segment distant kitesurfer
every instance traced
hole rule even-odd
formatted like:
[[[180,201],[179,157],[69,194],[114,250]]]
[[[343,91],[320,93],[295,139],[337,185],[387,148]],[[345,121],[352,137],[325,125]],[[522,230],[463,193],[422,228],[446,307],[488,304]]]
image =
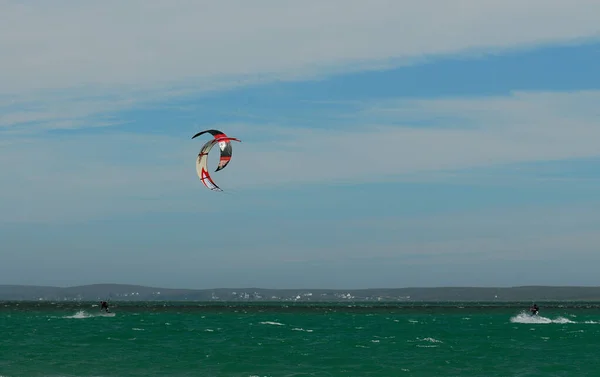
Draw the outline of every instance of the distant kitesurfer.
[[[533,304],[530,309],[531,315],[537,315],[539,311],[539,308],[537,304]]]
[[[101,301],[101,310],[105,310],[108,314],[109,310],[108,305],[106,301]]]

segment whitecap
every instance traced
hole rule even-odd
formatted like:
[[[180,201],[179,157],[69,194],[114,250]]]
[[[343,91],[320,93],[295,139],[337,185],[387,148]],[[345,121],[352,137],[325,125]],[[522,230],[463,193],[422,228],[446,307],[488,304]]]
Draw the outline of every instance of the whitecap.
[[[294,331],[312,332],[314,331],[311,329],[295,328],[291,329]]]
[[[260,324],[271,325],[284,326],[284,324],[278,322],[270,321],[262,321],[264,322],[260,322]]]
[[[434,338],[428,337],[424,338],[416,338],[420,341],[424,341],[434,343],[443,343],[443,342]]]

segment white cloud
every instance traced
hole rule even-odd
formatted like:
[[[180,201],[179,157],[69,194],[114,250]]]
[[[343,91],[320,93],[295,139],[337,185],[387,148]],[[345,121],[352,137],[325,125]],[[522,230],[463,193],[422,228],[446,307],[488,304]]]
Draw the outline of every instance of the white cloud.
[[[38,104],[57,97],[70,101],[83,93],[101,93],[118,97],[117,103],[110,102],[107,111],[121,109],[121,99],[129,97],[132,104],[166,95],[161,92],[168,88],[171,95],[261,81],[378,66],[440,54],[520,47],[543,43],[564,42],[599,37],[600,29],[596,15],[600,13],[600,3],[592,0],[529,0],[525,6],[521,0],[490,1],[480,0],[444,1],[354,0],[304,1],[292,3],[268,0],[250,2],[235,0],[211,1],[171,0],[93,1],[38,1],[3,1],[0,6],[0,98]],[[0,120],[0,125],[9,125],[31,120],[53,120],[64,106],[51,102],[32,115],[10,113]],[[87,104],[70,116],[79,119],[86,114],[97,114],[97,104]]]
[[[351,115],[362,128],[350,127],[346,130],[286,130],[295,135],[278,142],[269,141],[242,144],[236,147],[236,152],[245,157],[235,161],[235,168],[244,179],[244,184],[239,183],[239,177],[226,177],[223,186],[261,185],[291,183],[306,183],[321,184],[338,181],[353,182],[366,182],[404,175],[444,172],[509,164],[596,157],[600,156],[597,140],[600,140],[600,126],[596,104],[600,101],[600,91],[565,93],[518,93],[504,97],[388,101]],[[376,122],[383,112],[387,121],[406,126],[390,126]],[[230,126],[231,132],[244,139],[244,129]],[[417,128],[410,126],[415,119],[429,126]],[[450,118],[454,121],[439,123],[438,118]],[[260,132],[261,128],[251,127],[246,132]],[[274,135],[275,131],[264,134]]]
[[[469,127],[461,128],[393,126],[363,125],[345,130],[307,130],[276,126],[222,125],[228,134],[242,139],[243,143],[235,143],[233,160],[225,170],[212,174],[215,180],[226,192],[236,193],[225,201],[240,206],[247,188],[296,187],[300,184],[325,185],[338,182],[369,183],[391,180],[445,180],[452,172],[478,167],[482,169],[501,165],[600,156],[600,129],[596,105],[600,99],[600,91],[567,93],[517,93],[509,97],[445,99],[394,101],[371,105],[355,114],[359,123],[378,114],[395,114],[395,124],[402,124],[404,117],[422,120],[448,116]],[[0,146],[1,212],[7,221],[53,220],[58,217],[75,218],[125,212],[214,210],[222,205],[195,199],[218,195],[203,188],[195,175],[194,162],[202,141],[162,136],[141,136],[112,134],[88,135],[53,138],[6,138]],[[537,173],[529,167],[527,177]]]

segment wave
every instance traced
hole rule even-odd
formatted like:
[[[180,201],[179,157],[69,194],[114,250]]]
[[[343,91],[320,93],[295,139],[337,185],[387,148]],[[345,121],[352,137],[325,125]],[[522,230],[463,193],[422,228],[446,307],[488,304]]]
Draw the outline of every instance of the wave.
[[[311,329],[295,328],[291,329],[294,331],[312,332],[314,331]]]
[[[285,326],[284,324],[278,322],[270,321],[262,321],[264,322],[260,322],[260,324],[268,325]]]

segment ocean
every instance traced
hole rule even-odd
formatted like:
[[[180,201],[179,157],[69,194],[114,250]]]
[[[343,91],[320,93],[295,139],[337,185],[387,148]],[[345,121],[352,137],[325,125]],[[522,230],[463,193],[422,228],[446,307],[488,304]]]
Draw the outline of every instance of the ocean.
[[[161,302],[135,303],[111,302],[112,316],[102,315],[96,303],[74,302],[1,302],[0,307],[0,377],[96,377],[145,376],[242,376],[246,377],[283,376],[487,376],[600,376],[600,305],[596,303],[540,303],[540,316],[531,318],[525,311],[530,303],[398,303],[383,304],[227,303]]]

